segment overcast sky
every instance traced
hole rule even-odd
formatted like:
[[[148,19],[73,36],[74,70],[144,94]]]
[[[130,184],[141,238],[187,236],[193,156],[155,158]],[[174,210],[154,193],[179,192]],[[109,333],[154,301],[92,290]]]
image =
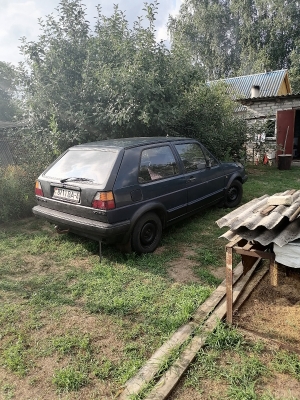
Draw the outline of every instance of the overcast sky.
[[[40,32],[38,22],[38,18],[46,16],[53,12],[55,13],[55,9],[59,3],[59,0],[0,0],[0,61],[10,62],[16,64],[23,59],[19,52],[20,39],[23,35],[30,41],[35,41]],[[87,6],[87,19],[93,23],[94,18],[97,14],[96,5],[101,4],[103,14],[110,16],[113,11],[113,3],[118,4],[120,9],[126,13],[127,19],[131,25],[138,17],[144,15],[143,9],[144,5],[144,0],[83,0],[83,4]],[[182,0],[160,0],[159,3],[158,13],[156,19],[157,39],[168,40],[166,26],[169,14],[175,15],[179,10]],[[151,0],[147,1],[151,4]]]

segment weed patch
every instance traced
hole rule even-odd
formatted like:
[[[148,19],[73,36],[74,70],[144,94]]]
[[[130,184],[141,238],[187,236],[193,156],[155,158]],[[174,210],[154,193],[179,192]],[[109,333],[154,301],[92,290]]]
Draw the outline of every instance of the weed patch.
[[[88,376],[86,372],[81,370],[77,366],[77,368],[73,366],[69,366],[55,371],[53,379],[53,382],[57,387],[60,391],[70,392],[71,391],[78,391],[81,387],[86,385],[88,382]]]

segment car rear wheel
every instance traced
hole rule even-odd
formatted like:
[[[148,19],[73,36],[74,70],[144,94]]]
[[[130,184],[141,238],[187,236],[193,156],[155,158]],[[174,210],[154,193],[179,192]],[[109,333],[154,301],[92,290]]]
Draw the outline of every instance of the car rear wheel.
[[[132,234],[132,247],[135,252],[139,254],[150,253],[154,251],[157,247],[161,239],[162,233],[162,224],[160,218],[154,213],[149,212],[144,215],[139,219],[134,228]]]
[[[240,203],[242,198],[243,192],[243,187],[241,182],[237,180],[234,180],[229,187],[226,192],[225,205],[227,207],[231,207],[229,208],[235,207]]]

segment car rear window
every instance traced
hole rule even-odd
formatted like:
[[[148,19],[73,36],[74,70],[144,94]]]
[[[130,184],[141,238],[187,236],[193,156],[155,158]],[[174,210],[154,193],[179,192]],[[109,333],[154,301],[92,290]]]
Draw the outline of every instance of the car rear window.
[[[105,184],[114,165],[118,154],[118,150],[109,149],[85,150],[82,149],[78,150],[70,150],[61,157],[44,175],[44,176],[61,180],[71,178],[77,178],[88,179],[98,184]]]

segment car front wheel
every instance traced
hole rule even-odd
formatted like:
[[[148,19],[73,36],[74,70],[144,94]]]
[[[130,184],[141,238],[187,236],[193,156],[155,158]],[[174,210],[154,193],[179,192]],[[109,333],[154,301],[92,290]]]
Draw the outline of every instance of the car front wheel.
[[[157,247],[161,239],[162,233],[162,224],[160,218],[155,213],[149,212],[144,215],[139,219],[134,228],[132,234],[132,247],[134,251],[138,254],[149,253],[153,252]]]
[[[231,207],[229,208],[235,207],[240,203],[242,198],[243,192],[243,187],[241,182],[237,180],[234,180],[229,187],[226,192],[225,205],[227,207]]]

